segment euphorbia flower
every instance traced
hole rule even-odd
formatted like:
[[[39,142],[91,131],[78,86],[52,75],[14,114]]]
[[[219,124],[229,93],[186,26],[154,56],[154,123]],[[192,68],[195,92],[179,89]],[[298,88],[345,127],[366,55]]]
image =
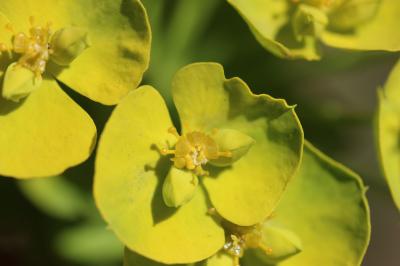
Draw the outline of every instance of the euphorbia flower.
[[[303,58],[310,60],[319,59],[321,55],[318,46],[319,40],[329,46],[340,48],[360,50],[377,50],[400,51],[400,39],[397,28],[400,22],[399,14],[400,10],[400,2],[389,0],[370,0],[366,1],[360,0],[227,0],[241,14],[248,24],[259,42],[268,50],[277,56],[290,59]]]
[[[83,161],[89,156],[95,143],[96,129],[90,117],[64,93],[58,84],[63,83],[86,97],[103,104],[113,105],[139,84],[143,73],[148,66],[150,43],[150,31],[145,10],[139,0],[101,0],[97,1],[81,0],[46,0],[42,1],[26,0],[2,0],[0,4],[0,136],[0,175],[24,178],[57,175],[67,168]]]
[[[249,228],[235,228],[231,226],[225,227],[227,234],[225,248],[221,248],[219,252],[206,260],[195,264],[186,264],[184,265],[209,266],[237,266],[238,256],[232,256],[232,251],[242,255],[239,261],[239,266],[269,266],[273,265],[286,266],[312,266],[316,265],[333,266],[356,266],[360,265],[369,242],[370,232],[369,207],[365,195],[366,188],[362,183],[361,178],[351,171],[328,157],[306,142],[304,148],[304,155],[299,171],[288,186],[272,217],[265,223],[261,231],[261,235],[251,238],[245,236]],[[143,257],[125,248],[124,266],[159,266],[166,265]],[[230,249],[231,245],[232,231],[236,231],[236,235],[245,241],[261,241],[270,249],[265,252],[256,248],[250,247],[235,249]]]
[[[202,260],[216,253],[225,243],[224,227],[212,213],[216,213],[228,222],[242,226],[250,226],[263,222],[272,212],[299,165],[303,144],[303,131],[292,106],[288,106],[284,100],[275,99],[267,95],[254,95],[240,78],[226,79],[221,66],[214,63],[197,63],[183,68],[175,76],[172,83],[172,93],[174,102],[179,114],[182,129],[180,135],[174,128],[164,101],[156,90],[149,86],[144,86],[130,93],[115,109],[102,134],[96,159],[94,193],[97,205],[109,226],[127,247],[151,259],[165,263],[188,263]]]

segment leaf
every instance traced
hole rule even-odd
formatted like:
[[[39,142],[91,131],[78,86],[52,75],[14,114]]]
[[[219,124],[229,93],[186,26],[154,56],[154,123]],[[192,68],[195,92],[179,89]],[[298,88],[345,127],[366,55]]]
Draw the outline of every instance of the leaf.
[[[17,104],[0,98],[0,152],[0,174],[20,178],[28,178],[50,176],[61,174],[66,169],[85,161],[92,152],[96,139],[96,128],[92,120],[87,113],[65,94],[54,80],[44,79],[40,87],[29,95],[24,101]]]
[[[256,38],[264,48],[268,50],[275,55],[282,58],[291,59],[296,59],[300,58],[310,60],[318,60],[320,57],[319,52],[316,46],[316,38],[309,38],[304,41],[298,41],[296,40],[292,30],[289,12],[290,6],[290,1],[276,0],[227,0],[239,13],[244,19],[249,26]]]
[[[400,36],[398,33],[398,26],[400,22],[399,12],[400,14],[400,1],[386,0],[382,0],[376,15],[368,22],[358,26],[354,33],[350,33],[346,34],[327,31],[322,36],[323,42],[330,46],[340,48],[360,50],[375,50],[398,51],[400,50]]]
[[[165,103],[156,90],[148,86],[143,86],[129,94],[116,108],[106,126],[99,143],[95,170],[94,195],[99,209],[109,226],[117,235],[120,240],[130,249],[153,260],[169,264],[174,263],[187,263],[201,260],[210,256],[224,245],[224,232],[207,212],[206,197],[200,188],[195,194],[191,201],[178,209],[166,207],[162,197],[162,185],[171,164],[168,158],[160,155],[159,149],[172,144],[174,139],[167,131],[172,125]]]
[[[84,215],[87,210],[88,210],[86,200],[83,194],[63,176],[56,176],[52,177],[20,181],[18,184],[24,195],[38,208],[47,214],[54,217],[62,219],[71,220],[75,219]]]
[[[81,225],[61,231],[56,237],[55,242],[55,246],[57,253],[71,261],[83,264],[107,265],[109,263],[118,262],[123,254],[123,247],[112,232],[107,229],[104,224],[96,224],[86,223]]]
[[[400,63],[397,64],[392,71],[388,80],[386,83],[384,90],[379,90],[378,96],[379,96],[378,118],[377,129],[377,140],[379,151],[379,156],[383,171],[395,202],[396,206],[400,209],[400,130],[400,92],[399,88],[400,84]]]
[[[306,142],[303,160],[299,172],[289,186],[276,211],[276,216],[275,220],[299,236],[303,245],[302,252],[278,264],[280,266],[304,266],[313,265],[336,266],[344,265],[349,266],[356,266],[360,265],[368,244],[370,236],[370,230],[369,209],[365,195],[366,188],[362,184],[360,177],[343,166],[324,155],[310,144]],[[255,257],[246,256],[244,266],[258,266],[265,265]]]
[[[239,225],[251,225],[261,222],[269,215],[276,206],[291,178],[299,165],[302,152],[303,138],[303,132],[293,107],[288,106],[284,100],[275,99],[267,95],[254,95],[243,81],[238,78],[225,79],[222,66],[214,63],[197,63],[182,68],[175,76],[172,87],[173,98],[179,114],[184,132],[197,130],[210,131],[215,128],[224,128],[237,130],[251,137],[255,142],[246,155],[229,167],[222,168],[210,167],[210,176],[202,178],[213,205],[221,216],[230,221]]]

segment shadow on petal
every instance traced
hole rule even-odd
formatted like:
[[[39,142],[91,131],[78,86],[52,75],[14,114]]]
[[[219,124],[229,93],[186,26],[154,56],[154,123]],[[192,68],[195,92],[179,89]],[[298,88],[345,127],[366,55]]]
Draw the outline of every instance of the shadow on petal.
[[[153,225],[156,225],[161,222],[171,217],[179,208],[168,207],[164,202],[162,195],[162,191],[163,183],[168,172],[170,168],[171,163],[168,157],[162,155],[154,167],[145,164],[145,171],[154,171],[158,179],[157,186],[152,199],[151,203],[152,213]],[[159,151],[156,145],[152,144],[150,149]]]

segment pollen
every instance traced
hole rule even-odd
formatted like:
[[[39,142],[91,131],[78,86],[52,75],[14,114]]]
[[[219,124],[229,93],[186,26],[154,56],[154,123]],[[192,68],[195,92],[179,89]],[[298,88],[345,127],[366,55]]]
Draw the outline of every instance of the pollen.
[[[50,39],[52,34],[51,27],[51,23],[48,23],[44,26],[36,26],[33,16],[29,20],[30,24],[29,33],[20,32],[16,32],[10,24],[6,25],[6,29],[8,29],[12,34],[12,46],[11,51],[20,56],[17,62],[18,65],[26,68],[34,72],[37,77],[41,77],[45,70],[47,62],[52,52],[50,45]],[[0,51],[4,51],[8,50],[5,44],[0,43]]]
[[[178,139],[174,149],[162,149],[160,154],[167,155],[175,155],[170,159],[174,162],[174,166],[180,169],[186,169],[194,171],[195,174],[199,176],[204,176],[210,174],[202,168],[211,160],[217,159],[220,157],[231,157],[232,155],[230,151],[220,151],[217,144],[211,136],[199,131],[193,131],[180,136],[175,127],[172,127],[167,131],[172,134]]]

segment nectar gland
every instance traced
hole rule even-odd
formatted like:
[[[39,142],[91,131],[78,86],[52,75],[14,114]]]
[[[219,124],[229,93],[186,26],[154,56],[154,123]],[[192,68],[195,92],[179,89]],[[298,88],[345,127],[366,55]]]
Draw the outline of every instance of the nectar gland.
[[[229,223],[227,226],[226,242],[223,247],[225,252],[232,256],[233,260],[233,266],[240,266],[239,259],[244,255],[245,249],[251,248],[255,248],[260,249],[267,254],[271,254],[273,250],[269,247],[266,247],[262,242],[261,225],[249,226],[250,227],[239,226]]]
[[[197,176],[204,176],[210,174],[202,168],[208,161],[217,159],[220,157],[231,157],[232,153],[229,151],[219,151],[218,145],[211,136],[199,131],[193,131],[180,136],[175,127],[171,127],[168,132],[174,135],[178,140],[175,146],[175,149],[161,149],[161,154],[166,155],[175,155],[171,160],[173,161],[175,168],[192,170]]]
[[[20,55],[16,65],[24,67],[32,71],[39,79],[44,72],[48,60],[53,51],[50,46],[50,40],[52,33],[51,28],[51,23],[47,23],[44,27],[40,26],[35,26],[34,19],[32,16],[29,18],[30,24],[29,33],[27,34],[20,32],[16,33],[11,25],[9,24],[5,27],[13,34],[12,39],[12,46],[11,51],[15,53]],[[9,50],[4,43],[0,43],[0,51],[5,51]]]

